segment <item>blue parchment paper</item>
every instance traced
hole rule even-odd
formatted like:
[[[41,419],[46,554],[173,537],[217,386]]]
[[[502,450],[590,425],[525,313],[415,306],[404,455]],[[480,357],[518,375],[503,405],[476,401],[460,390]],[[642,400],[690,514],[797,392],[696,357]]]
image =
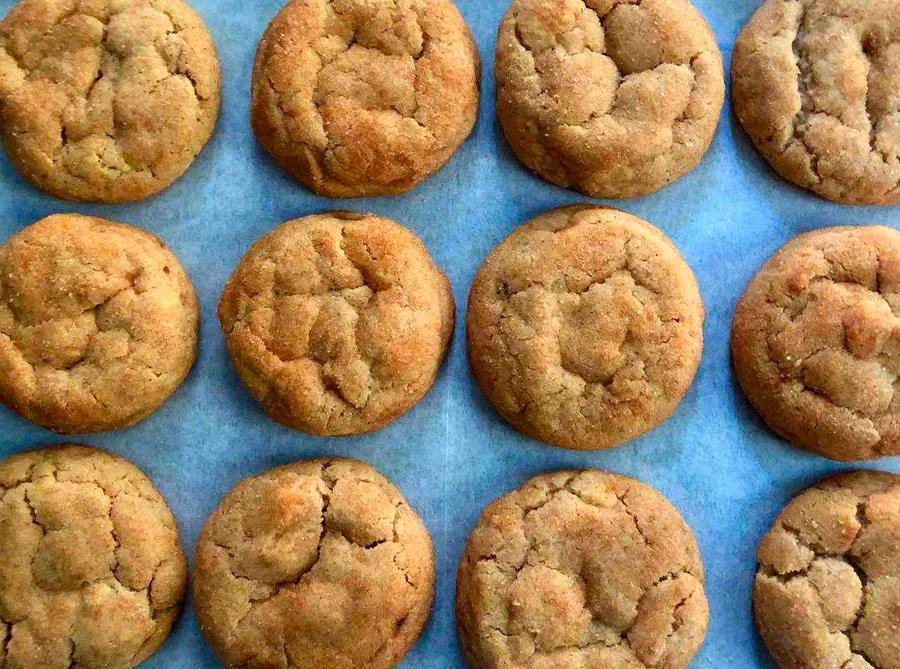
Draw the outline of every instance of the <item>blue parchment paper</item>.
[[[5,157],[0,157],[0,238],[4,239],[37,219],[56,212],[78,211],[142,226],[167,241],[191,275],[202,305],[202,344],[197,364],[184,386],[159,412],[130,430],[73,440],[123,454],[146,472],[169,500],[190,558],[205,518],[237,480],[289,461],[324,455],[352,456],[369,462],[395,482],[422,516],[434,538],[437,560],[437,597],[429,627],[401,666],[405,668],[452,669],[465,666],[457,647],[453,615],[454,572],[468,533],[484,505],[537,473],[564,468],[596,467],[626,474],[656,486],[679,508],[697,535],[707,570],[712,619],[707,640],[691,667],[773,668],[753,628],[750,601],[756,544],[782,506],[800,490],[843,467],[793,449],[768,432],[735,386],[729,364],[728,335],[734,304],[761,263],[794,234],[835,224],[900,224],[900,208],[846,207],[826,202],[782,182],[755,152],[726,105],[713,148],[697,170],[653,196],[614,204],[657,225],[675,241],[698,277],[708,314],[704,357],[696,382],[675,416],[656,431],[621,448],[601,453],[566,452],[533,442],[510,429],[484,400],[468,370],[463,332],[464,308],[470,284],[483,257],[517,225],[552,207],[586,201],[582,196],[548,185],[521,168],[505,145],[494,116],[492,67],[496,30],[508,0],[456,0],[475,35],[484,63],[482,108],[476,131],[444,170],[405,197],[336,202],[313,195],[288,177],[256,146],[248,122],[250,67],[257,40],[282,0],[192,0],[217,42],[223,69],[223,106],[215,136],[185,177],[153,200],[122,206],[75,205],[41,194],[18,178]],[[455,341],[435,387],[420,405],[385,430],[359,438],[320,440],[280,427],[264,416],[233,373],[214,312],[224,282],[250,243],[282,221],[332,208],[372,211],[404,223],[420,236],[453,283],[459,315]],[[190,603],[162,650],[142,667],[180,669],[220,666],[202,640]],[[727,64],[737,32],[758,4],[756,0],[694,0],[714,29]],[[0,408],[0,457],[61,440]],[[868,465],[899,472],[900,461],[894,459]],[[14,0],[0,0],[0,12],[7,13]]]

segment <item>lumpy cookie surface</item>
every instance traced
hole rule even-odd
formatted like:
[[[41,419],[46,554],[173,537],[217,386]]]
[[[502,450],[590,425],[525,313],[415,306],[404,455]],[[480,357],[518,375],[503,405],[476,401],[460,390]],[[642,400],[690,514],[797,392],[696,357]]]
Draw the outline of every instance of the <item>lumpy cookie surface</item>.
[[[593,470],[542,475],[492,503],[483,513],[469,540],[457,574],[456,614],[462,647],[471,664],[479,669],[575,669],[601,667],[684,669],[701,645],[707,629],[708,613],[702,562],[691,530],[671,504],[654,489],[630,478]]]
[[[476,277],[469,298],[467,333],[471,365],[481,387],[502,416],[523,433],[558,446],[588,451],[616,446],[657,426],[674,412],[694,378],[702,354],[704,310],[695,278],[673,244],[655,227],[621,211],[593,207],[570,207],[554,210],[517,229],[489,255]]]
[[[64,433],[86,433],[123,428],[136,423],[160,407],[182,383],[196,358],[199,313],[194,289],[176,257],[155,237],[132,226],[68,213],[41,220],[9,239],[0,249],[0,399],[20,415],[48,429]]]
[[[212,134],[219,108],[219,66],[213,42],[201,20],[180,0],[21,0],[0,24],[0,134],[14,166],[27,180],[55,196],[71,200],[117,202],[137,200],[158,193],[184,173]]]
[[[455,308],[449,282],[430,257],[424,245],[406,228],[388,219],[348,212],[332,212],[287,222],[259,240],[244,257],[223,292],[218,313],[239,376],[273,419],[293,428],[319,435],[346,435],[378,430],[414,406],[433,384],[453,331]]]
[[[811,667],[857,669],[897,669],[900,665],[900,639],[896,634],[900,621],[900,476],[870,471],[845,474],[822,482],[797,497],[786,507],[760,545],[753,603],[757,625],[766,644],[781,669],[805,669]]]
[[[90,667],[94,669],[132,669],[156,651],[163,643],[179,613],[187,585],[187,567],[172,514],[160,494],[140,471],[121,458],[90,448],[67,445],[16,455],[0,462],[0,668],[57,669],[64,667]]]
[[[201,629],[226,666],[254,669],[387,669],[400,661],[421,633],[430,611],[433,594],[434,566],[430,536],[421,521],[394,486],[371,467],[360,462],[336,459],[299,462],[242,481],[223,501],[207,522],[198,543],[195,582],[197,609]]]
[[[743,29],[736,42],[733,59],[733,92],[736,114],[761,153],[781,176],[830,200],[848,203],[890,204],[900,202],[900,118],[897,113],[900,91],[900,16],[896,0],[767,0]]]
[[[832,459],[850,461],[900,454],[900,397],[897,393],[900,355],[900,232],[882,227],[822,229],[796,237],[768,261],[753,280],[736,308],[732,338],[734,368],[742,389],[770,427],[793,444]]]
[[[500,27],[496,52],[497,111],[507,139],[519,160],[549,182],[597,197],[634,197],[652,193],[696,167],[710,145],[717,126],[724,97],[723,64],[713,33],[699,12],[686,0],[514,0]]]
[[[252,123],[258,140],[282,166],[311,189],[329,197],[359,197],[403,193],[442,167],[470,133],[477,117],[480,68],[479,56],[465,21],[450,0],[291,0],[273,21],[259,43],[253,75]]]

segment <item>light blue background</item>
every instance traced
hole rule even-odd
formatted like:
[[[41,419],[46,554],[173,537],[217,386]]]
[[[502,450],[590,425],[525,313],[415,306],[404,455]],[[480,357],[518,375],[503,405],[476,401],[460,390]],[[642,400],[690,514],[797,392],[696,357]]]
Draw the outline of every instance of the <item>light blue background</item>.
[[[198,362],[187,382],[158,413],[131,430],[76,440],[120,453],[145,470],[166,496],[179,522],[187,552],[192,555],[201,524],[220,498],[241,478],[293,460],[323,455],[353,456],[373,464],[397,484],[424,519],[434,538],[438,563],[437,597],[431,623],[401,667],[429,669],[462,668],[453,621],[454,574],[464,542],[481,509],[492,499],[540,472],[571,467],[596,467],[627,474],[659,488],[680,509],[697,534],[707,569],[712,620],[707,641],[691,667],[773,667],[752,626],[749,603],[756,544],[779,510],[796,492],[841,467],[791,448],[768,432],[737,390],[729,367],[728,338],[733,305],[763,260],[794,235],[810,229],[841,224],[898,224],[899,208],[851,208],[828,203],[780,181],[754,151],[726,105],[714,145],[699,169],[655,195],[616,204],[656,224],[676,242],[698,277],[708,313],[705,353],[697,380],[675,417],[651,434],[615,450],[593,454],[559,451],[522,437],[507,426],[484,400],[468,370],[463,333],[464,307],[470,283],[483,257],[518,224],[552,207],[586,201],[582,196],[548,185],[519,167],[504,143],[494,117],[492,66],[496,30],[507,0],[456,0],[475,34],[484,63],[482,111],[474,134],[443,171],[406,196],[355,201],[332,201],[315,196],[291,180],[256,145],[248,124],[250,68],[256,41],[281,0],[193,0],[218,45],[224,75],[223,108],[215,136],[187,175],[164,193],[146,202],[122,206],[75,205],[41,194],[19,179],[5,158],[0,158],[0,237],[5,238],[46,214],[76,210],[142,226],[166,240],[191,274],[202,304],[202,345]],[[241,255],[255,239],[284,220],[337,207],[377,212],[413,228],[452,280],[460,315],[451,354],[433,390],[419,406],[388,428],[371,436],[347,439],[317,439],[282,428],[267,419],[238,381],[229,362],[214,313],[220,290]],[[167,644],[144,668],[219,667],[201,638],[190,602]],[[737,32],[757,5],[757,0],[694,0],[714,28],[727,64]],[[0,456],[62,440],[0,409]],[[900,472],[900,460],[877,463],[879,467]],[[15,3],[0,0],[3,14]]]

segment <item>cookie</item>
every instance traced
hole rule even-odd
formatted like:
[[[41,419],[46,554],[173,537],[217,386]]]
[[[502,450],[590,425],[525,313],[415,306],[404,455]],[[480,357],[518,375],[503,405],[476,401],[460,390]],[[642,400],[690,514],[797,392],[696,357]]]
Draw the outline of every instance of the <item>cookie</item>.
[[[468,541],[457,575],[456,616],[462,650],[476,669],[580,669],[584,667],[659,667],[684,669],[698,650],[707,631],[708,613],[702,562],[693,534],[675,508],[657,490],[629,478],[595,470],[560,472],[536,477],[518,489],[497,499],[483,512]]]
[[[240,263],[225,288],[219,306],[219,317],[233,361],[241,379],[274,421],[319,436],[351,435],[380,429],[419,403],[433,384],[453,332],[455,308],[450,283],[430,257],[426,248],[407,228],[387,219],[349,212],[334,211],[287,222],[257,241]]]
[[[268,27],[258,46],[253,72],[251,121],[258,141],[293,176],[320,195],[345,198],[400,194],[407,191],[442,168],[471,132],[478,113],[480,65],[478,52],[466,23],[450,0],[290,0]]]
[[[822,482],[797,497],[784,510],[759,546],[753,601],[757,625],[767,647],[781,669],[805,669],[813,667],[843,667],[847,669],[896,669],[900,655],[900,548],[900,476],[868,470],[841,475]]]
[[[422,522],[397,489],[387,479],[365,463],[339,459],[320,459],[287,465],[243,481],[227,495],[207,521],[197,547],[194,589],[200,628],[223,663],[229,668],[312,667],[319,669],[387,669],[399,662],[418,638],[428,618],[433,596],[434,564],[430,537]]]
[[[742,30],[735,44],[732,67],[734,108],[739,119],[759,151],[782,177],[827,199],[842,203],[891,204],[900,202],[900,137],[897,118],[897,92],[900,82],[900,18],[895,0],[766,0]]]
[[[724,98],[723,60],[710,27],[689,0],[514,0],[500,26],[496,51],[497,113],[510,147],[521,162],[547,181],[594,197],[627,198],[653,193],[696,167],[709,147],[716,130]]]
[[[796,237],[770,259],[750,284],[737,307],[733,323],[732,346],[734,369],[742,390],[770,427],[796,446],[835,460],[852,461],[900,454],[900,394],[896,394],[900,364],[900,232],[884,227],[846,227],[819,230]]]
[[[471,367],[484,393],[508,422],[526,435],[565,448],[593,450],[616,446],[656,427],[673,413],[694,379],[702,353],[704,310],[695,278],[671,241],[653,226],[624,212],[587,205],[552,210],[517,229],[488,256],[476,277],[469,296],[467,334]]]
[[[193,364],[197,350],[198,306],[192,285],[175,256],[156,237],[128,225],[72,214],[46,217],[13,236],[0,249],[0,400],[19,415],[48,429],[62,433],[86,433],[120,429],[135,424],[159,408],[182,383]]]
[[[0,135],[14,167],[36,187],[63,199],[109,203],[139,200],[162,191],[185,172],[213,133],[220,102],[219,65],[212,40],[200,18],[181,0],[21,0],[0,23]]]
[[[174,518],[162,496],[142,472],[123,459],[96,449],[77,446],[63,446],[23,453],[0,461],[0,594],[0,666],[9,668],[52,669],[63,667],[90,667],[94,669],[129,669],[140,664],[163,644],[178,616],[187,586],[187,567]]]

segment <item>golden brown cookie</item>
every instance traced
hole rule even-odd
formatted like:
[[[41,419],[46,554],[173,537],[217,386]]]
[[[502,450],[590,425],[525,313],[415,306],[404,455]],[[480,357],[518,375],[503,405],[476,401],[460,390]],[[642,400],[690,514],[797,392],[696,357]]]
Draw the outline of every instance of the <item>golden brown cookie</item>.
[[[724,99],[723,62],[713,33],[701,14],[686,0],[514,0],[500,27],[496,52],[497,114],[514,153],[527,167],[549,182],[596,197],[628,198],[652,193],[697,167],[712,142]]]
[[[503,417],[524,434],[558,446],[588,451],[616,446],[657,426],[673,413],[690,386],[699,365],[703,344],[704,309],[694,276],[671,241],[652,225],[618,210],[575,205],[551,211],[518,228],[488,256],[477,275],[469,296],[467,329],[470,363],[482,389]]]
[[[174,518],[161,495],[143,473],[125,460],[99,450],[78,446],[63,446],[23,453],[0,462],[0,667],[11,669],[57,669],[67,667],[89,667],[93,669],[129,669],[141,663],[162,645],[179,613],[187,585],[187,567]]]
[[[387,669],[399,662],[420,635],[429,615],[433,596],[434,568],[431,540],[424,525],[399,492],[387,479],[365,463],[339,459],[291,463],[243,481],[226,496],[205,524],[197,549],[195,583],[196,608],[202,631],[223,663],[230,668],[265,669],[276,667],[331,669]]]
[[[63,433],[84,433],[118,429],[134,425],[160,407],[178,389],[193,364],[197,350],[198,307],[193,287],[175,256],[155,237],[132,226],[72,214],[47,217],[13,236],[0,249],[0,400],[22,416],[46,428]]]
[[[900,202],[900,129],[897,112],[900,83],[900,14],[896,0],[766,0],[742,30],[735,44],[732,67],[734,104],[737,116],[760,152],[781,176],[830,200],[847,203],[890,204]]]
[[[219,306],[219,317],[230,353],[240,377],[274,421],[314,435],[348,435],[378,430],[416,405],[433,385],[453,332],[455,309],[451,286],[419,239],[401,225],[377,216],[334,211],[287,222],[257,241],[241,261],[224,290]]]
[[[867,470],[827,479],[800,495],[785,508],[759,546],[757,572],[754,593],[754,610],[760,634],[781,669],[841,668],[848,669],[897,669],[900,665],[900,525],[900,476]]]
[[[163,190],[184,173],[213,133],[219,107],[219,66],[214,45],[201,19],[181,0],[21,0],[0,23],[0,135],[14,167],[31,183],[55,196],[76,201],[121,202],[142,199]]]
[[[442,168],[471,132],[478,114],[480,58],[466,23],[450,0],[290,0],[268,27],[259,44],[254,65],[252,95],[252,124],[259,142],[293,176],[318,193],[331,197],[357,197],[397,194],[407,191]]]
[[[753,280],[736,308],[732,338],[733,362],[738,381],[746,395],[772,429],[795,445],[835,460],[852,461],[900,454],[900,396],[897,392],[900,363],[900,232],[884,227],[847,227],[818,230],[795,238],[771,258]]]
[[[675,508],[657,490],[632,479],[595,470],[560,472],[536,477],[518,489],[497,499],[484,511],[467,544],[457,575],[456,615],[461,645],[468,660],[478,669],[580,669],[588,667],[652,667],[684,669],[700,647],[707,631],[708,613],[702,562],[693,534]]]

